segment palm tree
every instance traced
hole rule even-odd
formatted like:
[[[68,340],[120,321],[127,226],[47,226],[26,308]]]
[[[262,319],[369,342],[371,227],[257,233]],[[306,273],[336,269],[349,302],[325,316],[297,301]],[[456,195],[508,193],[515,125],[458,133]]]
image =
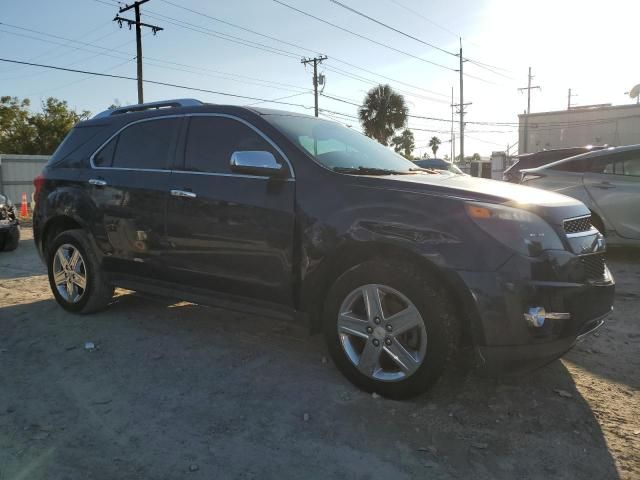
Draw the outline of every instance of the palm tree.
[[[393,137],[392,142],[395,152],[399,153],[408,159],[411,159],[412,153],[415,147],[415,141],[413,133],[409,129],[405,129],[401,134],[401,135]]]
[[[432,149],[435,158],[435,156],[440,144],[441,144],[441,140],[438,137],[434,136],[430,139],[428,146]]]
[[[368,92],[358,113],[365,135],[375,139],[383,145],[387,146],[395,131],[402,127],[406,124],[408,109],[403,96],[394,92],[392,88],[388,85],[379,85]]]

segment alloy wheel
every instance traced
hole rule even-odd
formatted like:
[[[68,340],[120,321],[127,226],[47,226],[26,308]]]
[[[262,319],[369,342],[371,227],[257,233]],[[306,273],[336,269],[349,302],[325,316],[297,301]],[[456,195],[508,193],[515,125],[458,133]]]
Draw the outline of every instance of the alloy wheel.
[[[87,279],[87,275],[85,262],[79,250],[74,246],[70,244],[63,244],[57,250],[53,258],[53,281],[60,296],[66,301],[70,303],[76,303],[80,301],[86,291]]]
[[[400,381],[412,375],[423,363],[427,347],[427,333],[421,314],[415,305],[402,293],[386,285],[368,284],[353,290],[343,301],[338,314],[337,328],[341,346],[349,359],[361,373],[373,379],[385,381]]]

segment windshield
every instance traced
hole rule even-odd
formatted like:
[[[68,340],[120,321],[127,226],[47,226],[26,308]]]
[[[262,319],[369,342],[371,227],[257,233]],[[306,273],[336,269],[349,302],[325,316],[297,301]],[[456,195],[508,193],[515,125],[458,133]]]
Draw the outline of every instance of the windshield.
[[[270,122],[295,144],[304,150],[322,165],[335,171],[349,173],[353,170],[363,173],[410,173],[417,169],[414,163],[397,154],[375,141],[355,131],[336,123],[310,117],[282,115],[269,115]]]

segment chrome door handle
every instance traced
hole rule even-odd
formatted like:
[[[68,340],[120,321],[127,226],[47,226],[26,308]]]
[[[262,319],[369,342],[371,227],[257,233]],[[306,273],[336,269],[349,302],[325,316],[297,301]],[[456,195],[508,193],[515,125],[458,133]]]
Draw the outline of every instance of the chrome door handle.
[[[107,183],[105,180],[92,178],[88,180],[88,183],[95,186],[103,187],[107,185]]]
[[[170,190],[171,195],[176,197],[191,198],[195,198],[197,197],[196,193],[188,191],[181,190],[177,190],[171,189],[173,190]]]

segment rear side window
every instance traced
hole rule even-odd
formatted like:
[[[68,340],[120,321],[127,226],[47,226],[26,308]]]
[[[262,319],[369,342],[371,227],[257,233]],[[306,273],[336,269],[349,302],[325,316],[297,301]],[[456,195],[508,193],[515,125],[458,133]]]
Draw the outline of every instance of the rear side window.
[[[168,169],[174,153],[174,148],[179,122],[176,118],[145,121],[133,124],[126,128],[119,134],[113,147],[109,144],[105,146],[105,161],[108,161],[108,149],[115,148],[111,165],[116,168],[163,169]]]
[[[633,176],[640,176],[640,153],[636,152],[631,152],[605,157],[594,162],[593,167],[591,171],[595,173],[614,175]]]
[[[236,120],[224,117],[208,116],[196,117],[190,119],[185,150],[185,170],[197,172],[218,173],[231,173],[230,166],[230,159],[233,152],[238,151],[267,151],[279,158],[277,151],[260,135],[250,127]]]

